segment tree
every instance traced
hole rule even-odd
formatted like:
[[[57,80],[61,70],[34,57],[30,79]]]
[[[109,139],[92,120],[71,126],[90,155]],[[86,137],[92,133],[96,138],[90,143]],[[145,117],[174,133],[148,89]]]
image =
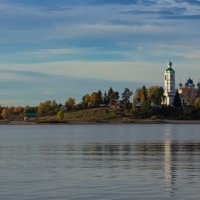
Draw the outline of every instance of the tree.
[[[68,109],[69,110],[73,110],[73,109],[75,105],[75,99],[71,97],[69,97],[65,103],[65,105]]]
[[[63,111],[59,111],[56,116],[58,120],[63,120],[64,118],[64,112]]]
[[[1,115],[3,119],[7,119],[9,117],[10,113],[9,109],[7,108],[3,108]]]
[[[53,109],[54,109],[58,107],[58,105],[56,101],[57,100],[53,100],[51,103],[52,110]]]
[[[143,86],[142,89],[143,100],[146,101],[147,101],[148,97],[148,92],[145,86]]]
[[[87,94],[83,96],[82,99],[83,108],[87,108],[90,101],[90,96],[91,95]]]
[[[92,107],[97,106],[98,97],[98,93],[94,92],[90,95],[90,99],[91,105]]]
[[[134,93],[127,88],[125,88],[123,93],[122,94],[122,100],[121,101],[124,107],[124,108],[129,109],[131,107],[130,104],[130,98],[132,95]]]
[[[54,103],[56,103],[50,100],[46,100],[48,101],[41,102],[38,107],[37,112],[41,114],[47,114],[50,110],[54,109]]]
[[[110,105],[114,105],[118,102],[119,98],[119,93],[118,92],[114,92],[110,95],[109,100]]]
[[[196,108],[200,108],[200,97],[197,97],[195,100],[194,105]]]
[[[100,89],[97,93],[97,104],[98,106],[102,104],[103,103],[103,99],[101,90]]]
[[[175,96],[174,95],[173,106],[174,106],[178,108],[180,108],[182,106],[181,101],[181,100],[180,96],[177,89]]]
[[[110,103],[111,95],[113,95],[114,91],[111,86],[108,91],[108,99],[107,97],[108,103]]]
[[[44,103],[40,103],[37,110],[38,113],[43,114],[45,113],[45,108]]]
[[[197,85],[197,95],[199,98],[200,94],[200,81]]]
[[[162,87],[154,86],[152,86],[148,88],[149,98],[150,103],[152,103],[156,105],[160,105],[163,99],[163,97],[164,91]]]
[[[136,104],[139,103],[140,105],[144,102],[147,102],[148,100],[148,92],[145,86],[141,87],[143,88],[138,88],[135,93],[133,100],[133,107],[136,107]]]
[[[108,96],[106,92],[104,93],[103,102],[104,104],[108,104],[109,103],[108,98]]]

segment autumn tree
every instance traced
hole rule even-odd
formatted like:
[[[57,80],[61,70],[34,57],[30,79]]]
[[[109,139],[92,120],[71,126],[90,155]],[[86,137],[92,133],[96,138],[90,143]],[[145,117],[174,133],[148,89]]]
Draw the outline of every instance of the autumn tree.
[[[197,85],[197,96],[200,97],[200,81]]]
[[[68,110],[73,110],[76,102],[75,103],[75,99],[71,97],[69,97],[65,103],[65,107],[66,106]]]
[[[118,102],[119,98],[119,93],[117,91],[113,91],[113,92],[109,97],[109,101],[110,105],[114,105]]]
[[[162,87],[154,86],[152,86],[148,88],[149,99],[150,103],[154,104],[155,105],[161,105],[161,103],[163,99],[163,97],[164,91]]]
[[[8,119],[9,115],[10,117],[10,112],[9,108],[5,107],[6,108],[3,108],[1,115],[3,119]]]
[[[135,107],[138,102],[140,105],[142,104],[146,104],[148,100],[148,92],[145,86],[141,87],[143,88],[138,88],[135,93],[133,100],[133,106]]]
[[[54,105],[51,100],[46,100],[48,101],[41,102],[38,107],[37,112],[41,114],[48,114],[49,111],[54,109],[54,106],[52,105]]]
[[[63,120],[64,118],[64,112],[63,111],[59,111],[56,116],[58,120]]]
[[[93,107],[97,106],[98,97],[98,93],[97,92],[93,92],[90,96],[90,106]]]
[[[197,97],[195,100],[194,105],[196,108],[200,108],[200,97]]]
[[[90,96],[91,95],[87,94],[83,96],[82,99],[83,108],[87,108],[90,101]]]

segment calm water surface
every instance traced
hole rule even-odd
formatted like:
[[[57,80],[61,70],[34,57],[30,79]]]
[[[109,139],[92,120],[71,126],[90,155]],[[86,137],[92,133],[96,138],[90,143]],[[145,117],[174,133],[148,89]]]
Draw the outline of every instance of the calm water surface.
[[[50,125],[46,126],[0,126],[0,200],[109,200],[156,199],[162,200],[163,199],[200,199],[200,125],[57,125]]]

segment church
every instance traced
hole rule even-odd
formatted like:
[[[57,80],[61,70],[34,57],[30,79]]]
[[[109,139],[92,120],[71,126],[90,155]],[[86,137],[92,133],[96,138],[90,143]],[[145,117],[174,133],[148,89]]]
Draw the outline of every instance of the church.
[[[176,93],[175,78],[175,71],[172,67],[172,62],[170,61],[164,73],[164,95],[163,104],[169,106],[167,105],[171,105],[172,107],[173,103],[174,97]],[[189,78],[184,85],[180,82],[179,85],[178,92],[180,96],[182,105],[192,105],[195,99],[199,94],[198,95],[198,91],[200,91],[200,83],[197,84],[197,88],[195,88],[195,85],[192,79],[189,76]]]
[[[172,105],[173,103],[174,97],[176,93],[175,82],[175,71],[172,67],[172,62],[170,61],[166,70],[165,69],[164,78],[164,95],[163,104],[166,105]]]

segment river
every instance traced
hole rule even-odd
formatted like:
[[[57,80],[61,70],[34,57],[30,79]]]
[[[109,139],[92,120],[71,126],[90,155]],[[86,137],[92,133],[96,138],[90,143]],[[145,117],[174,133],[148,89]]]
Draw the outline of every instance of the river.
[[[158,200],[167,199],[200,199],[199,185],[200,181],[200,125],[182,125],[158,124],[144,125],[140,124],[124,125],[105,125],[36,125],[22,126],[18,125],[12,126],[2,125],[0,128],[0,200],[107,200],[160,199]]]

